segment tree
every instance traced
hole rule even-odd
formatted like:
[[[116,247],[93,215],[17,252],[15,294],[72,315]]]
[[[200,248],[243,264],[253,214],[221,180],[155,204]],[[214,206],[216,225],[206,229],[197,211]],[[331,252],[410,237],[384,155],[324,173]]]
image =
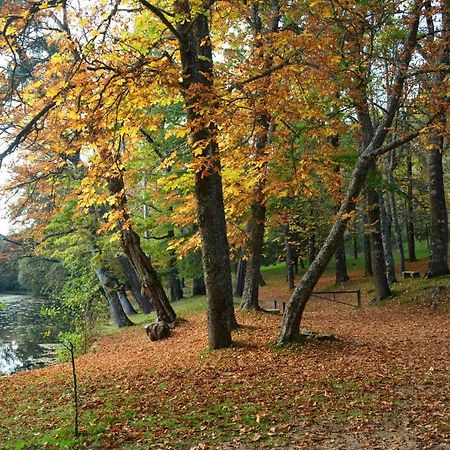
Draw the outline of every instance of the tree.
[[[429,47],[422,50],[421,54],[434,70],[426,84],[434,91],[437,100],[435,110],[436,117],[435,124],[429,134],[428,166],[429,170],[429,199],[431,223],[430,244],[430,255],[426,277],[430,278],[450,273],[448,262],[448,218],[443,173],[444,135],[447,122],[447,116],[449,100],[441,89],[445,84],[444,82],[449,70],[450,64],[450,5],[448,0],[440,0],[438,8],[440,19],[434,13],[431,1],[427,0],[424,4],[428,33],[426,40]],[[438,19],[442,22],[440,32],[436,32],[436,23]]]
[[[417,1],[414,5],[412,13],[409,19],[409,28],[407,36],[404,42],[402,54],[398,65],[397,72],[389,97],[386,111],[368,144],[362,151],[357,161],[343,201],[340,206],[337,219],[334,223],[328,236],[313,263],[306,272],[300,284],[294,291],[284,313],[280,334],[277,341],[279,345],[294,341],[298,337],[300,323],[304,309],[316,284],[336,249],[337,244],[343,235],[351,214],[355,210],[356,200],[362,189],[366,178],[377,157],[408,141],[418,136],[419,132],[414,133],[395,143],[383,146],[385,140],[398,109],[403,92],[403,88],[409,66],[416,44],[420,13],[421,2]]]
[[[209,349],[217,349],[231,346],[231,330],[235,325],[229,253],[226,228],[220,163],[217,139],[217,126],[211,122],[202,110],[213,111],[217,105],[214,97],[213,86],[214,75],[211,38],[207,14],[208,10],[198,13],[193,12],[188,0],[175,1],[174,13],[183,18],[176,25],[176,29],[164,19],[165,23],[177,38],[181,58],[182,74],[181,90],[185,103],[190,131],[191,144],[195,156],[194,160],[196,165],[195,178],[195,194],[197,202],[197,216],[202,243],[203,264],[208,305],[208,327]],[[157,15],[162,15],[161,11],[145,2],[140,1]]]
[[[259,297],[260,269],[262,260],[266,214],[266,200],[264,192],[267,175],[267,148],[271,123],[270,112],[262,105],[254,104],[255,114],[254,121],[255,125],[254,148],[251,160],[259,169],[258,180],[253,191],[253,197],[251,205],[251,218],[249,224],[249,258],[246,265],[245,278],[241,304],[241,308],[259,310]],[[260,13],[261,6],[255,2],[252,6],[251,22],[257,57],[264,61],[263,70],[267,71],[272,64],[270,56],[264,56],[264,43],[263,20]],[[280,4],[275,0],[271,6],[269,21],[266,34],[271,33],[277,33],[280,19]],[[265,78],[263,89],[267,91],[271,79]],[[264,92],[257,92],[256,97],[266,96]]]

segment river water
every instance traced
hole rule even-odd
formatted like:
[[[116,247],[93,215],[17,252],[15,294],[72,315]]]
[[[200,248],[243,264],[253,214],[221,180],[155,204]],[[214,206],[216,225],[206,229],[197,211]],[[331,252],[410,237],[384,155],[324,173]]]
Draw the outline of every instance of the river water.
[[[57,346],[58,325],[55,319],[46,318],[41,316],[41,309],[49,305],[49,301],[25,295],[10,295],[0,294],[0,375],[10,374],[22,370],[41,367],[54,361],[55,352]]]

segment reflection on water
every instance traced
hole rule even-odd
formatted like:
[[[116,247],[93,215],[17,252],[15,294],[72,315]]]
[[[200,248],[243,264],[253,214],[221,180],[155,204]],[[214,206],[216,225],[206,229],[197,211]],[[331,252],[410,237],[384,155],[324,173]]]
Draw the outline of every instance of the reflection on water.
[[[58,331],[56,321],[41,317],[40,310],[49,304],[48,300],[38,299],[23,295],[0,295],[0,304],[4,304],[0,309],[0,375],[9,374],[21,370],[42,366],[51,362],[55,350]]]

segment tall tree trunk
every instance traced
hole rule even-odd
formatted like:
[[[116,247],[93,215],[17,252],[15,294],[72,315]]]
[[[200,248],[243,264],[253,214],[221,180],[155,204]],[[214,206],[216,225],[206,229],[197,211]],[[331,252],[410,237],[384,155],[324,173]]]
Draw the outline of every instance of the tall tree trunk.
[[[242,296],[244,288],[245,273],[246,273],[247,260],[241,257],[238,262],[236,274],[236,281],[235,286],[234,295],[238,296]]]
[[[410,21],[408,35],[406,39],[398,71],[390,95],[387,111],[378,126],[368,146],[364,148],[356,163],[345,197],[339,209],[337,219],[333,225],[328,236],[313,263],[305,273],[299,285],[294,291],[284,313],[280,333],[277,341],[279,345],[292,342],[298,337],[301,318],[306,305],[319,279],[333,255],[340,240],[344,234],[349,219],[347,215],[355,210],[356,200],[362,189],[370,168],[377,157],[384,153],[383,144],[396,113],[402,96],[406,72],[415,46],[419,21],[421,3],[417,1],[414,5],[414,12]]]
[[[395,194],[393,189],[395,185],[394,171],[395,163],[395,151],[392,151],[390,155],[388,167],[387,172],[387,177],[389,182],[391,186],[388,193],[389,202],[388,203],[392,220],[395,238],[397,247],[399,252],[400,266],[400,273],[402,273],[406,270],[405,263],[404,249],[403,245],[402,234],[398,216],[396,203]]]
[[[378,192],[371,188],[367,188],[368,209],[369,229],[372,254],[372,258],[374,274],[375,290],[376,290],[377,300],[382,300],[388,298],[391,294],[386,272],[386,264],[381,231],[380,208],[380,197]],[[377,169],[374,161],[371,168],[372,172]]]
[[[429,178],[429,196],[431,231],[430,236],[430,254],[427,271],[427,277],[431,278],[442,275],[446,275],[450,273],[448,262],[448,219],[443,174],[442,153],[444,149],[444,140],[443,135],[435,131],[430,136],[429,140],[432,147],[429,151],[428,156]],[[440,120],[440,125],[445,126],[445,117]]]
[[[297,275],[299,274],[299,259],[301,259],[298,254],[298,253],[294,247],[294,254],[293,258],[294,264],[294,274]]]
[[[382,300],[390,296],[391,294],[386,274],[386,265],[383,246],[381,230],[379,195],[377,191],[369,185],[366,190],[367,194],[368,219],[369,223],[369,232],[372,254],[372,261],[376,294],[378,300]],[[367,148],[372,141],[375,133],[373,123],[369,113],[369,106],[364,84],[361,88],[361,96],[357,97],[356,107],[358,120],[361,128],[362,136],[363,148]],[[371,171],[373,175],[377,174],[376,160],[372,160]]]
[[[430,227],[430,254],[427,271],[427,277],[430,278],[450,273],[448,262],[448,215],[445,194],[443,171],[444,135],[448,124],[447,119],[450,103],[444,87],[444,80],[448,75],[450,67],[450,0],[442,0],[438,3],[441,10],[441,33],[434,33],[435,29],[432,21],[427,21],[433,44],[439,42],[438,51],[428,57],[428,62],[435,67],[441,67],[432,75],[432,82],[434,90],[442,89],[437,100],[438,116],[435,127],[431,132],[429,136],[430,149],[428,155],[429,181]],[[432,14],[432,3],[429,1],[424,4],[428,14]]]
[[[195,195],[197,202],[197,216],[202,244],[203,264],[208,304],[208,340],[210,349],[217,349],[232,346],[231,331],[237,324],[234,312],[229,251],[226,229],[220,161],[217,140],[217,127],[210,120],[211,114],[204,114],[204,107],[212,111],[217,108],[217,101],[213,91],[214,71],[208,17],[206,13],[192,13],[188,0],[175,0],[175,13],[191,19],[177,22],[176,31],[179,46],[182,70],[181,92],[184,98],[188,122],[191,126],[190,138],[192,146],[195,150],[196,165],[195,184]]]
[[[176,301],[182,299],[184,295],[176,264],[175,260],[171,259],[170,263],[169,276],[170,295],[172,301]]]
[[[285,251],[286,264],[287,276],[287,280],[289,289],[293,290],[295,287],[294,259],[294,252],[293,247],[290,241],[290,237],[289,224],[284,227]]]
[[[369,220],[367,215],[365,215],[364,218],[364,256],[365,272],[365,276],[372,276],[373,274],[372,257],[371,250],[370,237],[368,231],[369,224]]]
[[[242,300],[240,305],[242,309],[253,310],[260,310],[258,299],[259,301],[260,270],[262,259],[265,223],[265,217],[266,209],[265,205],[255,201],[252,205],[252,218],[250,228],[250,257],[247,262]]]
[[[373,269],[375,280],[375,289],[377,296],[377,300],[383,300],[391,295],[391,291],[389,285],[386,274],[386,260],[384,256],[383,241],[381,234],[380,213],[380,201],[378,192],[372,189],[368,189],[368,193],[367,197],[369,210],[368,212],[369,220],[370,245],[372,250],[372,255]]]
[[[101,285],[106,298],[108,300],[111,318],[114,324],[119,328],[134,325],[124,312],[123,308],[119,299],[118,294],[120,288],[118,284],[105,268],[97,269],[96,268],[95,272],[99,281]]]
[[[383,246],[385,258],[386,266],[386,276],[389,284],[395,283],[397,281],[395,271],[395,266],[392,248],[392,232],[391,219],[387,213],[385,206],[384,201],[383,193],[379,193],[380,205],[380,216],[382,236]]]
[[[352,236],[353,240],[353,255],[354,259],[358,259],[358,236],[356,232],[354,232]]]
[[[266,183],[267,173],[266,175],[267,160],[266,149],[269,139],[270,123],[271,121],[268,110],[259,110],[255,105],[255,142],[254,147],[253,160],[258,166],[258,177],[253,193],[253,199],[251,207],[252,216],[250,222],[250,256],[247,264],[242,298],[240,307],[244,309],[259,310],[259,289],[261,276],[260,271],[262,260],[266,214],[266,202],[264,190]],[[253,26],[255,47],[264,58],[264,50],[262,47],[261,35],[263,31],[262,24],[262,19],[260,16],[258,3],[254,1],[251,22]],[[270,26],[269,30],[273,33],[278,30],[279,16],[279,6],[277,0],[272,2],[273,9]],[[271,58],[265,58],[265,69],[271,66]],[[269,79],[266,79],[266,87],[268,84]]]
[[[176,264],[176,255],[173,250],[169,250],[170,257],[169,260],[169,286],[171,301],[176,301],[183,298],[183,291],[180,278],[179,277],[179,273]],[[169,230],[167,235],[169,240],[174,238],[175,233],[173,228]],[[174,208],[170,208],[171,213]]]
[[[417,260],[416,256],[415,247],[414,213],[413,185],[412,160],[409,148],[407,151],[407,186],[406,209],[406,229],[407,233],[408,255],[408,259],[412,262]]]
[[[124,311],[127,315],[134,315],[138,314],[131,303],[130,302],[127,296],[125,289],[125,287],[121,286],[120,287],[117,294]]]
[[[346,258],[344,234],[338,244],[335,254],[335,261],[336,265],[335,270],[335,276],[336,274],[335,283],[338,284],[343,283],[349,280],[349,275],[348,277]]]
[[[134,269],[127,256],[123,255],[119,255],[118,260],[130,286],[134,298],[143,312],[147,315],[153,311],[153,307],[150,300],[142,295],[141,285]]]

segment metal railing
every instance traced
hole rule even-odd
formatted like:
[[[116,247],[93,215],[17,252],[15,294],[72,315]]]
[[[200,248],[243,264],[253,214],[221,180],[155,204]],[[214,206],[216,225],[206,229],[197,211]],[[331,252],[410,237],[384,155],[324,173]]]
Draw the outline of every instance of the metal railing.
[[[320,291],[318,292],[314,291],[311,295],[311,297],[315,298],[329,301],[357,308],[362,308],[361,292],[358,288],[358,290],[334,291]],[[273,309],[278,310],[283,313],[288,302],[287,301],[273,300],[264,300],[261,302],[268,304],[273,304]],[[340,300],[336,298],[343,295],[347,296],[353,294],[356,298],[356,303],[351,303]]]

